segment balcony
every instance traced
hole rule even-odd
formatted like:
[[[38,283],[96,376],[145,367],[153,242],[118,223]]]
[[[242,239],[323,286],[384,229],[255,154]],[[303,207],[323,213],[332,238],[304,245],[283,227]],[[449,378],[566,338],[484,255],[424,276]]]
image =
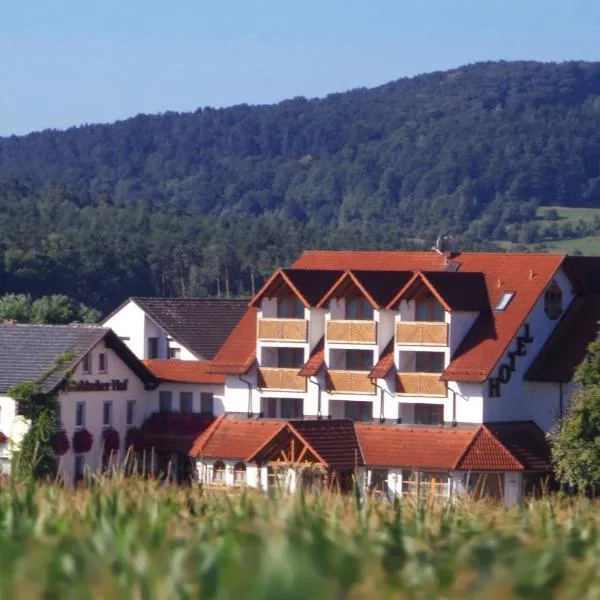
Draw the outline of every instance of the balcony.
[[[439,380],[441,374],[437,373],[403,372],[396,375],[396,395],[433,397],[447,397],[447,392],[446,382]]]
[[[289,391],[306,392],[306,378],[302,376],[298,375],[299,368],[285,368],[263,367],[258,369],[258,387],[262,389],[282,391]]]
[[[327,322],[327,341],[335,343],[368,344],[375,344],[377,340],[377,324],[375,321],[359,320],[331,320]]]
[[[401,345],[413,345],[448,346],[448,324],[441,322],[398,322],[396,328],[396,344]]]
[[[375,394],[376,389],[369,377],[369,371],[361,371],[335,370],[329,369],[327,373],[327,390],[331,393]]]
[[[268,341],[307,342],[308,321],[302,319],[281,319],[258,319],[258,339]]]

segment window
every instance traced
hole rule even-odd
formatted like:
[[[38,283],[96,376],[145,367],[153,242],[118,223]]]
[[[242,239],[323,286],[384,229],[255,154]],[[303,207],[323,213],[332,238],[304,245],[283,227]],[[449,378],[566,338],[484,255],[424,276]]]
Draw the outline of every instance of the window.
[[[208,393],[202,392],[200,395],[200,404],[201,402],[200,411],[202,414],[213,415],[214,413],[214,397],[213,393]]]
[[[103,352],[98,354],[98,363],[99,367],[98,369],[99,373],[106,373],[107,371],[107,357],[106,353]]]
[[[443,413],[444,406],[440,404],[421,404],[417,403],[414,408],[415,412],[415,424],[428,425],[443,425]]]
[[[304,319],[304,307],[302,303],[298,298],[292,297],[278,298],[277,309],[277,318]]]
[[[58,426],[62,428],[62,407],[60,402],[59,400],[56,404],[55,413],[55,419]]]
[[[436,352],[416,352],[415,370],[416,372],[425,373],[441,373],[444,369],[444,353]]]
[[[278,358],[278,368],[301,368],[304,363],[304,350],[300,348],[277,348]]]
[[[388,487],[387,484],[388,474],[388,470],[382,469],[373,469],[371,473],[370,484],[369,489],[373,492],[387,492]]]
[[[82,372],[88,375],[91,371],[90,358],[90,356],[91,355],[87,354],[83,357],[82,362]]]
[[[171,359],[180,359],[181,353],[181,349],[177,347],[173,347],[169,346],[168,351],[168,358]]]
[[[171,391],[159,391],[159,412],[172,412],[173,408],[173,404],[172,393]]]
[[[348,320],[373,320],[374,317],[373,312],[373,308],[369,301],[365,298],[360,298],[350,298],[346,300],[345,311],[345,318]]]
[[[85,426],[85,402],[76,402],[76,412],[75,423],[76,427],[81,428]]]
[[[561,288],[557,285],[555,281],[552,281],[545,292],[544,299],[544,309],[547,315],[550,319],[555,320],[559,318],[563,311],[562,302],[562,293]]]
[[[103,406],[103,426],[106,427],[112,426],[113,420],[113,401],[104,401]]]
[[[373,351],[369,350],[348,350],[346,353],[346,369],[354,371],[370,371],[373,366]]]
[[[148,358],[150,359],[154,359],[158,358],[158,338],[156,337],[149,337],[148,340]]]
[[[189,391],[180,392],[180,412],[188,414],[193,412],[193,393]]]
[[[265,398],[265,416],[268,418],[277,418],[277,398]]]
[[[221,461],[216,461],[213,466],[212,481],[214,483],[221,483],[221,484],[225,483],[225,477],[226,469],[225,464]]]
[[[246,467],[245,463],[241,462],[237,462],[234,466],[234,485],[241,486],[246,484]]]
[[[429,296],[416,300],[415,309],[415,321],[436,322],[444,322],[445,319],[444,310],[440,303],[432,296]]]
[[[344,404],[344,414],[345,418],[355,421],[361,422],[370,421],[372,420],[372,402],[360,401],[361,402],[346,401]]]
[[[295,398],[281,398],[281,417],[285,419],[296,419],[303,418],[303,399]]]
[[[404,470],[402,476],[402,495],[414,495],[418,494],[422,496],[432,497],[434,500],[438,499],[442,500],[448,498],[448,474],[439,472],[425,472]]]
[[[499,311],[503,311],[507,308],[515,294],[514,292],[504,292],[494,309],[494,310]]]
[[[83,455],[76,455],[75,458],[74,475],[75,481],[80,481],[84,478],[85,463],[85,459]]]
[[[126,408],[126,424],[129,426],[133,425],[135,421],[135,410],[136,400],[128,400]]]

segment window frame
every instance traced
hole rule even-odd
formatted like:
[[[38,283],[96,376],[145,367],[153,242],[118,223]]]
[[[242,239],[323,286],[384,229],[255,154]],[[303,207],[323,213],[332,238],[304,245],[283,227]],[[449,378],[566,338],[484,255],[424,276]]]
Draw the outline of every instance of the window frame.
[[[126,407],[126,426],[133,426],[135,422],[136,400],[132,399],[127,400]],[[130,417],[130,409],[131,411],[131,420]]]
[[[301,299],[291,295],[278,298],[277,301],[277,318],[286,319],[304,319],[305,315],[304,310],[304,306],[300,300]]]
[[[75,429],[81,429],[85,428],[86,410],[85,401],[76,401],[75,409],[76,413],[75,418]],[[80,412],[81,410],[81,423],[79,423],[79,418]]]
[[[190,414],[194,413],[194,395],[192,391],[179,391],[179,412],[183,414]],[[188,401],[190,402],[189,406],[189,410],[184,410],[184,401]]]
[[[105,374],[108,372],[108,356],[106,352],[100,352],[98,355],[98,373]]]
[[[147,349],[148,359],[155,359],[159,358],[159,338],[155,336],[147,337]]]
[[[114,404],[112,400],[104,400],[102,408],[102,426],[105,428],[112,427],[114,419]],[[106,410],[108,409],[108,423],[106,417],[107,415]]]
[[[233,469],[233,480],[234,486],[245,486],[247,483],[247,469],[246,465],[243,461],[239,461],[234,464]],[[240,477],[240,475],[242,472],[244,476]]]
[[[280,398],[280,411],[282,419],[303,419],[304,415],[304,402],[303,398]]]
[[[214,392],[200,392],[200,414],[210,415],[213,416],[214,414]],[[210,397],[210,411],[205,410],[205,402],[207,402]]]
[[[163,413],[168,413],[173,412],[173,390],[159,390],[159,401],[158,412]],[[168,393],[169,397],[170,408],[167,410],[163,409],[162,406],[163,399],[166,399]]]
[[[82,372],[82,373],[87,375],[91,374],[91,358],[90,353],[86,353],[83,357],[81,362]]]
[[[224,461],[218,460],[213,463],[212,469],[211,480],[211,484],[215,485],[220,484],[225,484],[226,480],[226,475],[227,467]],[[220,475],[217,478],[217,473]]]

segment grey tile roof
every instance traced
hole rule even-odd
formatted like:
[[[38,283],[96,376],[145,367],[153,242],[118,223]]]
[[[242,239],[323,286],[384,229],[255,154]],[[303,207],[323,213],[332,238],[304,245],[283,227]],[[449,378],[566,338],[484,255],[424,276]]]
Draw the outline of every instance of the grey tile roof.
[[[133,301],[172,338],[187,348],[199,358],[209,360],[213,359],[219,349],[245,313],[248,306],[248,300],[236,300],[193,298],[159,298],[131,297]]]
[[[14,385],[27,381],[37,381],[54,365],[57,358],[68,352],[73,352],[74,356],[71,361],[45,380],[42,391],[49,392],[63,379],[65,373],[79,361],[87,351],[107,335],[110,330],[99,326],[83,325],[51,325],[1,324],[0,329],[0,393],[5,393]]]

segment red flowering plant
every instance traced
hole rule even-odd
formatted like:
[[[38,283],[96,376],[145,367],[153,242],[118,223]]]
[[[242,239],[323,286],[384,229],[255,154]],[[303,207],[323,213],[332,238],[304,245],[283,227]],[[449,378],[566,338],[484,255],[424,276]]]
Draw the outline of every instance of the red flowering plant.
[[[61,430],[53,435],[51,439],[51,444],[55,455],[60,456],[64,455],[68,451],[70,447],[70,443],[67,435],[65,431]]]
[[[102,435],[104,451],[107,453],[112,453],[118,451],[120,447],[120,441],[119,434],[114,428],[110,427],[103,430]]]
[[[72,443],[73,449],[76,454],[87,453],[91,449],[93,442],[93,437],[91,433],[86,429],[82,429],[74,432]]]

